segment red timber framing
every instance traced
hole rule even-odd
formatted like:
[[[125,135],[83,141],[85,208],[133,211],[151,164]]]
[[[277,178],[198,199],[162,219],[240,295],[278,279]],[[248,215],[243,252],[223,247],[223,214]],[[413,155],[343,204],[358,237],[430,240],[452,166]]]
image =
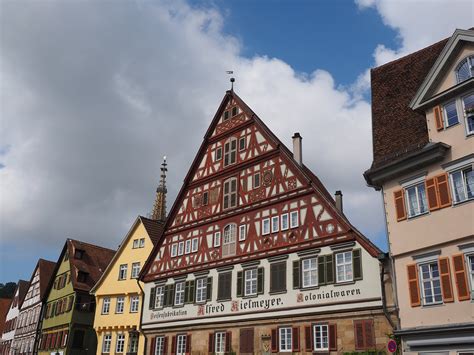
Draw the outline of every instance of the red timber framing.
[[[292,154],[245,103],[232,91],[227,91],[205,136],[202,144],[193,162],[167,220],[163,237],[153,251],[141,273],[141,278],[147,282],[200,270],[210,269],[219,266],[347,241],[357,240],[374,257],[380,252],[371,242],[358,232],[336,208],[332,197],[313,173],[306,166],[297,164]],[[235,251],[224,256],[222,245],[225,227],[232,224],[237,230]],[[265,233],[264,225],[269,224],[272,233]],[[220,236],[219,244],[215,246],[214,240]],[[291,226],[292,215],[297,226]],[[245,236],[240,237],[241,227],[245,232]],[[235,179],[235,185],[225,183]],[[277,232],[272,228],[278,222]],[[224,205],[226,197],[228,206]]]

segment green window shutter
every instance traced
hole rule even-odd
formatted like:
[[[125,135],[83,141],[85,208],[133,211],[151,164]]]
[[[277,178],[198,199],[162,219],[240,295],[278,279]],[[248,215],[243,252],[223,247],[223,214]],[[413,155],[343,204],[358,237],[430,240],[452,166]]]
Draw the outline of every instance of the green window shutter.
[[[361,249],[355,249],[352,251],[353,255],[353,270],[354,280],[361,280],[362,278],[362,273],[361,254]]]
[[[211,301],[212,299],[212,277],[208,277],[207,280],[207,284],[206,297],[207,301]]]
[[[335,282],[334,260],[334,254],[330,254],[325,256],[326,280],[326,284],[331,284]]]
[[[326,283],[326,273],[325,269],[326,263],[325,265],[326,256],[318,256],[318,285],[325,285]]]
[[[243,276],[243,271],[239,271],[237,274],[237,297],[242,297],[243,293],[243,281],[244,283]]]
[[[168,297],[168,293],[169,285],[165,285],[167,286],[164,286],[163,297],[163,306],[166,307],[169,305]]]
[[[257,269],[257,294],[263,294],[264,292],[264,269],[265,268],[261,267]]]
[[[169,306],[173,306],[174,304],[175,293],[174,295],[175,287],[175,285],[174,284],[169,286],[169,297],[168,295],[169,301]]]
[[[156,290],[156,287],[154,287],[151,289],[149,303],[149,308],[150,310],[154,309]]]
[[[186,281],[185,284],[184,303],[189,303],[190,293],[190,281]]]
[[[189,301],[190,303],[194,303],[195,297],[195,280],[191,280],[193,281],[190,281],[190,288]]]
[[[299,289],[300,287],[300,278],[301,280],[300,273],[300,260],[295,260],[297,261],[293,261],[293,289]]]

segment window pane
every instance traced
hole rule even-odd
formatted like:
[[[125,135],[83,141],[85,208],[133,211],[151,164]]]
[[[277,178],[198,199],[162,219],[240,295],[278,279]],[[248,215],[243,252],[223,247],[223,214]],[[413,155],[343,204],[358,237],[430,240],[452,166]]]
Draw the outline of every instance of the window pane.
[[[456,105],[455,101],[452,101],[444,106],[444,111],[446,123],[447,127],[458,123],[458,117],[457,112]]]

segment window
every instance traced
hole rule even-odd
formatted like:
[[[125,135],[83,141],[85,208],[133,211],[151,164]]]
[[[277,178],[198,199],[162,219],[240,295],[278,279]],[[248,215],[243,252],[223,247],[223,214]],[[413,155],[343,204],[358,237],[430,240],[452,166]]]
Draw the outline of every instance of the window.
[[[310,258],[308,259],[303,259],[302,262],[303,287],[310,287],[317,286],[317,258]]]
[[[438,267],[438,261],[428,263],[419,265],[420,268],[423,303],[425,305],[437,304],[442,303],[442,298],[440,281],[440,277]]]
[[[185,246],[185,254],[187,254],[191,253],[191,241],[189,238],[187,241],[186,239]]]
[[[139,247],[139,241],[138,239],[134,239],[133,242],[133,249],[135,249]]]
[[[220,161],[222,158],[222,149],[223,148],[219,147],[215,150],[215,161]]]
[[[247,296],[252,296],[257,294],[257,269],[248,269],[250,270],[245,270],[245,282],[244,295]]]
[[[422,182],[405,189],[406,195],[408,213],[408,217],[412,217],[420,215],[428,212],[426,196],[425,188],[425,184],[426,183]]]
[[[289,227],[289,217],[288,213],[286,213],[281,215],[281,230],[287,230]]]
[[[231,287],[232,273],[230,272],[222,272],[224,273],[219,273],[218,278],[218,295],[217,299],[220,300],[226,300],[231,298]]]
[[[299,226],[299,220],[298,211],[294,211],[290,213],[290,226],[291,228],[295,228]]]
[[[198,303],[205,302],[207,298],[207,278],[200,278],[196,280],[196,302]]]
[[[285,328],[279,328],[279,351],[282,352],[291,352],[292,350],[292,328],[288,327],[283,327]]]
[[[192,238],[192,252],[197,252],[198,250],[199,240],[198,238],[194,238],[193,240]]]
[[[155,338],[155,355],[164,355],[165,343],[165,338],[164,336],[160,336]]]
[[[362,320],[354,320],[354,324],[355,348],[357,350],[367,349],[371,349],[375,348],[376,343],[375,342],[374,323],[372,319],[366,319]]]
[[[466,258],[468,265],[468,270],[471,289],[471,299],[474,299],[474,254],[470,254],[472,255],[467,255]]]
[[[268,218],[262,220],[262,235],[266,235],[270,233],[270,219]]]
[[[122,353],[124,352],[125,342],[125,334],[117,334],[116,345],[116,353]]]
[[[270,263],[270,292],[282,292],[286,291],[286,261],[282,262]]]
[[[77,277],[77,281],[83,283],[85,283],[87,280],[88,273],[83,271],[78,271]]]
[[[239,241],[244,241],[246,238],[246,225],[240,225],[239,228]]]
[[[74,258],[77,259],[83,259],[84,253],[85,253],[84,250],[76,249],[74,254]]]
[[[253,188],[255,189],[260,187],[260,173],[255,173],[253,176]]]
[[[279,231],[279,216],[275,216],[271,218],[271,229],[272,233],[275,233]]]
[[[239,111],[238,106],[237,108],[236,106],[232,108],[232,117],[235,116],[239,113]]]
[[[109,314],[110,308],[110,297],[109,299],[108,297],[103,299],[102,308],[102,314]]]
[[[238,206],[237,205],[237,179],[235,178],[230,178],[224,182],[223,204],[223,208],[226,209],[230,208]]]
[[[230,115],[229,116],[229,112],[228,110],[224,112],[223,119],[224,121],[228,119],[229,119]]]
[[[239,151],[242,151],[246,149],[246,137],[244,136],[239,139]]]
[[[203,192],[202,203],[203,206],[207,206],[208,204],[209,197],[209,193],[206,191],[207,192]]]
[[[127,264],[121,264],[119,268],[119,280],[125,280],[127,277]]]
[[[215,247],[219,247],[221,243],[221,234],[220,232],[216,232],[214,233],[214,237],[213,246]]]
[[[443,106],[444,117],[445,123],[445,127],[448,127],[456,124],[459,123],[458,118],[456,106],[456,101],[451,101]]]
[[[185,288],[184,289],[185,283],[183,282],[177,282],[175,286],[175,300],[174,305],[177,306],[182,305],[184,304],[184,300]]]
[[[180,241],[182,242],[179,242],[178,247],[178,256],[182,256],[184,253],[184,241]]]
[[[314,337],[313,341],[314,345],[314,350],[329,350],[328,331],[328,325],[314,325],[313,328],[313,333]]]
[[[154,307],[155,309],[160,308],[162,308],[164,304],[164,286],[157,286],[155,290],[155,298]]]
[[[120,297],[117,297],[116,308],[116,312],[114,313],[123,313],[124,309],[124,297],[122,296],[118,296]]]
[[[348,252],[336,253],[336,280],[339,284],[339,282],[348,282],[353,280],[352,261],[352,251],[346,251]]]
[[[135,313],[139,311],[139,296],[137,295],[133,295],[135,296],[131,296],[130,301],[130,311],[131,313]]]
[[[223,257],[228,256],[235,255],[236,249],[236,225],[234,224],[228,224],[224,229],[223,236],[222,251],[222,255]]]
[[[186,353],[186,344],[187,336],[185,335],[178,335],[177,338],[177,344],[176,351],[176,355],[185,355]]]
[[[474,93],[472,93],[462,98],[462,102],[465,115],[466,119],[466,129],[468,134],[473,134],[474,132]]]
[[[132,263],[131,278],[136,279],[134,278],[138,278],[140,270],[140,262],[134,262],[136,263]]]
[[[111,334],[105,334],[103,338],[102,349],[102,353],[108,353],[110,352],[111,344],[111,338],[112,338]]]
[[[144,248],[145,243],[145,239],[143,238],[142,237],[139,241],[139,246],[140,248]]]
[[[474,198],[474,175],[471,167],[469,167],[450,173],[452,189],[454,198],[454,203],[458,203]]]
[[[237,139],[235,138],[230,138],[224,145],[224,166],[232,165],[232,164],[236,163],[236,159]]]
[[[127,352],[128,354],[137,353],[138,349],[139,336],[137,332],[130,332],[129,335],[128,350]]]
[[[215,353],[218,354],[224,354],[225,352],[225,347],[226,339],[225,341],[226,333],[224,332],[216,332],[215,335]]]
[[[471,55],[463,60],[459,63],[456,69],[456,78],[458,83],[460,83],[469,79],[473,77],[474,75],[474,56]]]
[[[176,243],[174,244],[172,244],[171,247],[171,257],[175,257],[177,256],[178,246]]]

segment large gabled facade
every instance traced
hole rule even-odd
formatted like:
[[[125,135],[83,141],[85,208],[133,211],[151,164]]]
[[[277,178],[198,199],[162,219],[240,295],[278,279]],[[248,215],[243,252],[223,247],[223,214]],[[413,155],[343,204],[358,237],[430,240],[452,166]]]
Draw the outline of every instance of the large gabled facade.
[[[394,266],[395,288],[401,326],[395,333],[401,337],[404,352],[410,354],[433,353],[440,354],[472,354],[474,350],[474,215],[474,29],[455,31],[451,37],[404,57],[372,70],[372,111],[374,159],[371,168],[364,174],[368,184],[381,191],[383,197],[388,231],[389,250]]]
[[[147,339],[147,354],[267,353],[272,352],[310,353],[314,351],[339,352],[385,348],[393,317],[384,305],[381,278],[385,280],[383,253],[352,226],[319,180],[302,162],[301,137],[297,133],[293,138],[293,154],[283,145],[248,106],[232,90],[227,92],[207,132],[168,218],[163,236],[151,255],[141,274],[145,292],[142,327]]]

